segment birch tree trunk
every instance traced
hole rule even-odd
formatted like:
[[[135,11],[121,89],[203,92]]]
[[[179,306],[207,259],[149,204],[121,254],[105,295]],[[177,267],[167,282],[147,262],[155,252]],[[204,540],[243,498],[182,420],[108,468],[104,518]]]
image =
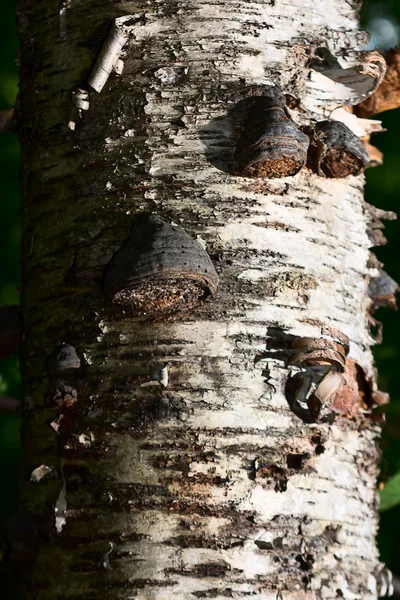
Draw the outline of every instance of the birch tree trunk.
[[[346,103],[335,85],[322,91],[311,75],[310,61],[324,48],[347,68],[360,62],[358,51],[366,39],[359,31],[356,0],[185,0],[106,2],[95,0],[20,0],[18,16],[22,47],[21,63],[20,128],[23,157],[23,301],[24,345],[22,363],[25,395],[21,502],[31,519],[26,544],[33,561],[23,569],[22,598],[40,600],[248,598],[298,600],[339,598],[373,600],[381,593],[383,573],[376,548],[379,423],[371,418],[369,385],[374,375],[368,317],[368,285],[376,264],[370,254],[373,218],[363,198],[363,176],[327,180],[306,169],[284,179],[252,179],[232,173],[230,163],[244,120],[242,107],[247,97],[273,84],[290,96],[291,115],[299,126],[328,117],[332,110]],[[110,260],[127,239],[136,214],[146,211],[182,228],[206,248],[221,278],[217,295],[194,309],[161,319],[134,318],[108,301],[103,292],[103,275]],[[345,381],[321,419],[308,419],[288,401],[287,383],[296,370],[288,364],[294,339],[321,338],[340,343],[339,331],[351,339]],[[88,86],[88,78],[116,17],[134,15],[115,73],[110,74],[100,94]],[[63,344],[70,345],[67,368],[53,368],[56,353]],[[169,379],[161,385],[157,372],[167,366]]]

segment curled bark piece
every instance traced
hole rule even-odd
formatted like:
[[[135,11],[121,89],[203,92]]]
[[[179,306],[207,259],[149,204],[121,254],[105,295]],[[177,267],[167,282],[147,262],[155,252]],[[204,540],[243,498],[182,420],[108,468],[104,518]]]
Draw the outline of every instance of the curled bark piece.
[[[382,121],[378,120],[360,118],[352,112],[353,107],[341,107],[334,110],[330,113],[330,118],[332,121],[336,121],[344,123],[356,136],[364,140],[369,139],[372,134],[386,131],[382,126]]]
[[[33,470],[30,477],[30,481],[34,483],[38,483],[44,479],[53,479],[58,476],[53,468],[43,464]]]
[[[371,224],[372,223],[376,223],[381,220],[385,220],[392,221],[397,220],[397,214],[392,211],[387,211],[374,206],[365,202],[365,205],[369,214]]]
[[[331,338],[339,343],[343,346],[345,354],[346,356],[349,352],[350,346],[350,341],[347,335],[335,328],[328,326],[321,326],[321,334],[330,338]]]
[[[105,41],[88,80],[89,85],[96,91],[100,93],[119,58],[120,53],[123,47],[129,38],[136,24],[143,14],[137,15],[128,15],[121,17],[115,19],[112,25],[108,36]]]
[[[387,239],[383,233],[380,228],[372,228],[367,230],[367,234],[373,248],[374,247],[383,246],[387,244]]]
[[[373,312],[380,307],[388,307],[397,310],[397,307],[395,295],[400,289],[397,283],[384,271],[380,268],[378,277],[371,278],[369,286],[369,295],[371,299],[371,303],[370,310]]]
[[[372,167],[379,166],[383,164],[383,153],[376,147],[371,144],[367,141],[364,141],[364,145],[369,157],[370,163],[369,167]]]
[[[386,61],[379,51],[369,51],[360,53],[360,63],[344,69],[335,56],[325,46],[317,49],[316,56],[310,65],[312,69],[310,73],[309,86],[313,91],[318,90],[318,101],[306,98],[305,105],[314,109],[322,105],[328,106],[349,105],[354,105],[358,104],[373,94],[380,84],[386,72]]]
[[[104,287],[105,294],[112,302],[123,306],[135,314],[153,316],[192,308],[207,296],[215,294],[218,284],[218,276],[208,255],[201,245],[180,228],[166,223],[156,216],[143,215],[139,217],[131,230],[128,240],[116,254],[110,262],[105,276]]]
[[[345,125],[338,121],[323,121],[316,124],[314,128],[309,128],[308,132],[310,136],[310,145],[308,163],[311,169],[319,175],[331,178],[343,178],[349,175],[359,175],[370,163],[368,154],[361,140]]]
[[[325,367],[330,365],[336,369],[340,370],[344,369],[346,355],[349,353],[349,345],[347,336],[338,331],[340,338],[335,334],[335,330],[329,330],[329,334],[337,336],[337,341],[331,340],[324,338],[296,338],[291,345],[291,349],[295,352],[288,363],[301,368],[315,368],[318,366]]]
[[[71,99],[72,107],[70,117],[68,124],[69,129],[75,130],[76,124],[77,121],[82,118],[82,111],[86,111],[89,110],[90,104],[89,97],[89,93],[87,90],[76,88],[71,93]]]
[[[342,384],[344,380],[343,373],[334,372],[328,374],[320,383],[315,390],[314,394],[318,399],[321,403],[321,406],[325,405],[338,389]]]
[[[291,349],[294,353],[288,363],[304,370],[293,377],[291,385],[287,385],[286,390],[291,396],[288,400],[294,412],[306,420],[311,416],[315,420],[317,420],[323,407],[332,399],[345,380],[343,374],[346,367],[346,356],[349,350],[349,340],[343,333],[331,328],[325,328],[324,333],[337,339],[315,338],[300,338],[294,339],[291,345]],[[299,413],[298,406],[304,414]]]
[[[383,324],[379,321],[373,318],[371,314],[367,314],[367,320],[369,327],[369,331],[371,338],[375,344],[381,344],[383,337]]]
[[[270,91],[268,96],[257,97],[251,108],[246,121],[244,131],[238,142],[235,157],[238,166],[237,171],[244,176],[253,177],[280,178],[296,174],[306,163],[309,141],[307,137],[296,125],[291,119],[286,110],[284,97],[280,92]]]
[[[372,400],[372,405],[375,406],[382,406],[388,404],[390,401],[390,397],[388,393],[380,390],[376,390],[371,393]]]
[[[380,598],[389,597],[393,596],[394,590],[393,580],[393,576],[391,572],[384,564],[385,563],[380,563],[379,567],[375,568],[374,574],[376,578],[377,584],[377,592]]]
[[[63,344],[58,347],[48,361],[48,371],[50,376],[54,378],[66,377],[75,373],[76,369],[80,369],[81,363],[80,359],[78,356],[74,347],[69,344]]]
[[[346,348],[343,344],[322,338],[296,338],[292,343],[291,348],[298,350],[302,349],[310,351],[321,349],[328,349],[333,350],[338,353],[345,357],[348,352],[348,348]]]
[[[341,353],[328,349],[320,349],[308,352],[301,352],[295,355],[295,357],[289,363],[298,366],[310,367],[320,365],[332,365],[343,369],[345,362],[345,357]]]
[[[331,372],[324,377],[316,388],[313,394],[311,394],[307,401],[308,408],[315,419],[318,418],[322,409],[330,400],[345,381],[343,373]]]
[[[387,65],[387,69],[384,78],[374,93],[368,98],[355,107],[355,114],[363,118],[367,118],[371,116],[385,111],[394,109],[400,107],[400,48],[398,47],[385,53],[385,57]]]

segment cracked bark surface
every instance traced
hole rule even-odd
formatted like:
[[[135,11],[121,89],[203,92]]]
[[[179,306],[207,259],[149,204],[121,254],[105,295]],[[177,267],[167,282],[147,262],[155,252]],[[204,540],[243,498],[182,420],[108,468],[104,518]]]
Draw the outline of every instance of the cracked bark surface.
[[[25,387],[21,502],[41,523],[34,560],[23,569],[22,599],[143,600],[256,597],[264,600],[377,599],[381,569],[376,548],[378,448],[379,426],[360,402],[361,388],[337,394],[328,419],[308,424],[292,412],[285,396],[290,343],[297,337],[324,337],[331,326],[350,337],[350,358],[373,378],[372,337],[368,329],[368,285],[377,268],[371,266],[370,245],[383,241],[379,223],[363,200],[363,176],[326,181],[305,168],[295,176],[279,180],[250,179],[232,174],[232,158],[246,117],[247,97],[272,83],[299,101],[290,114],[298,125],[330,117],[325,104],[340,105],[328,90],[323,99],[309,81],[308,61],[319,47],[326,47],[349,66],[358,62],[357,50],[366,39],[358,30],[357,2],[345,0],[130,1],[125,2],[20,0],[18,16],[22,45],[19,117],[23,159],[23,374]],[[216,296],[190,312],[156,320],[134,319],[110,303],[102,291],[104,273],[112,256],[126,241],[135,215],[145,210],[178,225],[207,248],[221,280]],[[89,90],[86,82],[114,18],[127,14],[143,14],[125,49],[123,74],[112,73],[100,94]],[[89,108],[70,130],[71,93],[79,87],[90,91]],[[63,343],[74,347],[79,360],[70,368],[49,369],[49,360]],[[42,464],[58,475],[33,483],[30,474]],[[153,374],[168,365],[167,386]]]

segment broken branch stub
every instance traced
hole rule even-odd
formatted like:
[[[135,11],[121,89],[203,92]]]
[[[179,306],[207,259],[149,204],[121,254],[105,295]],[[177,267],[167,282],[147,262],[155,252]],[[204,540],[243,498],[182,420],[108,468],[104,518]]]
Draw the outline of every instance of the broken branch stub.
[[[352,175],[357,175],[370,165],[369,156],[361,140],[345,125],[338,121],[322,121],[307,130],[310,137],[310,146],[308,158],[308,166],[319,175],[329,178],[342,178]]]
[[[115,255],[109,264],[104,281],[104,292],[113,303],[121,305],[133,314],[151,317],[192,308],[217,290],[218,276],[208,255],[201,245],[180,228],[166,223],[156,216],[143,215],[137,219],[131,230],[128,240]]]
[[[270,90],[269,95],[258,97],[252,105],[244,125],[244,130],[238,142],[234,158],[237,164],[237,172],[243,176],[252,177],[277,178],[295,175],[306,163],[309,138],[300,130],[287,113],[284,96],[279,92]]]

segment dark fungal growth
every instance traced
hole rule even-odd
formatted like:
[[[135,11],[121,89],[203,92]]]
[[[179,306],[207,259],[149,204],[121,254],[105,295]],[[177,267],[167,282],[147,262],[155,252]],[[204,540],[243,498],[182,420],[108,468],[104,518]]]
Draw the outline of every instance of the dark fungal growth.
[[[153,317],[191,308],[203,301],[206,297],[215,293],[218,285],[218,276],[206,251],[181,228],[168,224],[155,216],[141,215],[133,225],[128,240],[115,255],[109,264],[104,281],[104,290],[107,297],[114,303],[121,305],[130,312],[136,315]]]
[[[284,96],[279,91],[271,90],[268,95],[257,97],[251,107],[244,125],[244,131],[239,139],[234,157],[236,162],[239,174],[250,177],[271,178],[280,178],[296,174],[306,164],[309,139],[296,125],[290,117],[286,109]]]
[[[362,142],[347,126],[340,122],[334,121],[323,121],[316,124],[314,128],[309,128],[307,132],[310,137],[310,144],[308,160],[308,166],[319,175],[328,178],[343,178],[349,175],[357,175],[370,165],[370,161],[369,156]]]

